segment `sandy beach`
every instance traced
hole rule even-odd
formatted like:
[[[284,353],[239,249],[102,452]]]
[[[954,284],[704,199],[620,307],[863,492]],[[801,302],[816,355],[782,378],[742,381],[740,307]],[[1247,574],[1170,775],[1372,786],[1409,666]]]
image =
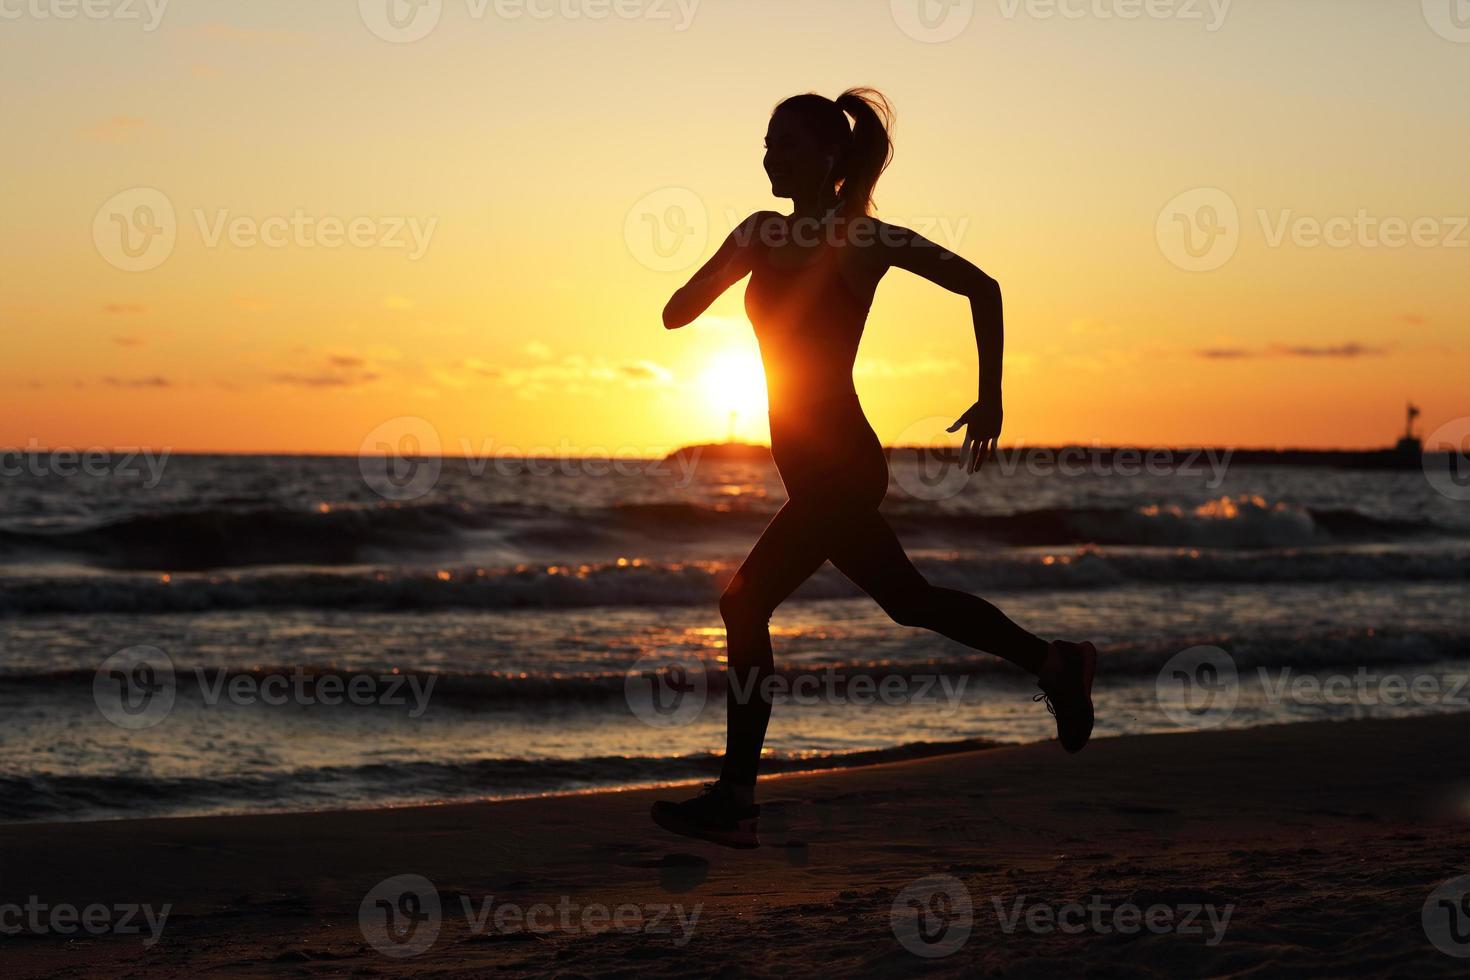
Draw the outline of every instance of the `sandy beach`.
[[[11,911],[43,924],[4,938],[7,977],[165,976],[819,975],[1178,976],[1462,976],[1467,963],[1432,946],[1420,914],[1435,887],[1470,870],[1470,765],[1463,753],[1466,718],[1451,716],[1101,739],[1075,758],[1046,743],[766,781],[761,850],[741,853],[669,837],[650,824],[645,813],[657,790],[389,810],[8,827],[0,838],[0,903],[45,904],[39,914]],[[117,926],[118,935],[52,931],[51,910],[67,905]],[[415,928],[389,935],[386,906]],[[904,912],[913,896],[930,915]],[[414,887],[433,889],[405,903]]]

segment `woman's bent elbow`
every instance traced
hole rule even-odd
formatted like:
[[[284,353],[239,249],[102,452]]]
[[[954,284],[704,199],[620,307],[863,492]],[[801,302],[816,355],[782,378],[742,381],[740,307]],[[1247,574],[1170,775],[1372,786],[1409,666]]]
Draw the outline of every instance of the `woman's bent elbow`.
[[[681,300],[682,289],[673,295],[663,309],[662,318],[665,329],[670,330],[677,329],[688,324],[691,320],[683,308],[684,304]]]

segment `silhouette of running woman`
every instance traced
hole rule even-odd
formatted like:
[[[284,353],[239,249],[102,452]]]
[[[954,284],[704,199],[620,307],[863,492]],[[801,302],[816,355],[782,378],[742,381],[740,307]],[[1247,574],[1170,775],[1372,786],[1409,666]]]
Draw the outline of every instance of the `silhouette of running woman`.
[[[1073,753],[1085,746],[1093,726],[1091,688],[1097,653],[1091,643],[1046,642],[1017,625],[983,598],[931,585],[913,565],[879,509],[889,478],[885,454],[859,403],[851,373],[876,286],[890,267],[904,269],[970,299],[980,363],[979,398],[949,430],[965,427],[961,459],[971,474],[992,451],[1002,428],[1003,304],[998,283],[973,264],[913,232],[870,217],[874,186],[891,159],[891,109],[881,93],[853,88],[834,101],[815,94],[798,95],[777,105],[768,125],[764,163],[775,196],[792,200],[792,214],[758,211],[736,227],[710,260],[670,300],[663,314],[665,328],[681,328],[698,318],[724,291],[749,274],[744,303],[759,343],[767,382],[772,453],[788,495],[719,600],[728,646],[727,689],[727,744],[720,778],[691,800],[655,803],[652,818],[670,831],[735,847],[757,847],[754,783],[772,705],[762,683],[775,670],[767,622],[779,604],[828,560],[903,626],[922,627],[1011,662],[1037,677],[1063,746]]]

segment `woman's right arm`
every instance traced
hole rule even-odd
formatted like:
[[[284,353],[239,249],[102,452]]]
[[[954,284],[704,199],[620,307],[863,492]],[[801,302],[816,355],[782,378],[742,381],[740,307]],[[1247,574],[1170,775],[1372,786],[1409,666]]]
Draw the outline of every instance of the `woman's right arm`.
[[[684,286],[675,291],[662,313],[665,329],[676,329],[687,325],[699,317],[726,290],[751,272],[753,251],[761,222],[771,212],[757,212],[733,229],[717,251]]]

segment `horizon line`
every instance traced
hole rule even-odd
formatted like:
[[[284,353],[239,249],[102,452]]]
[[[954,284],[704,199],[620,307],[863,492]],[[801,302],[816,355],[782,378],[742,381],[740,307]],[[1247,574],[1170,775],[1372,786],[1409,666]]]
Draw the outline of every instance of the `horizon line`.
[[[1078,449],[1151,452],[1310,453],[1314,454],[1391,453],[1396,451],[1396,446],[1324,446],[1290,445],[1275,446],[1181,443],[1169,445],[1134,443],[1103,443],[1095,441],[999,445],[994,449],[996,453],[1023,451]],[[41,454],[65,452],[80,455],[100,453],[127,453],[195,457],[233,457],[388,458],[393,454],[352,452],[336,450],[274,450],[240,449],[224,450],[128,445],[78,447],[73,445],[56,446],[0,446],[0,454]],[[552,458],[627,459],[652,459],[693,450],[735,448],[771,450],[768,442],[698,442],[660,447],[641,447],[638,454],[613,456],[605,452],[546,454],[519,452],[398,454],[414,458],[466,459],[499,458],[544,459]],[[957,443],[953,445],[882,444],[883,451],[901,450],[958,451],[963,447]],[[1455,450],[1423,447],[1424,454],[1451,452]]]

